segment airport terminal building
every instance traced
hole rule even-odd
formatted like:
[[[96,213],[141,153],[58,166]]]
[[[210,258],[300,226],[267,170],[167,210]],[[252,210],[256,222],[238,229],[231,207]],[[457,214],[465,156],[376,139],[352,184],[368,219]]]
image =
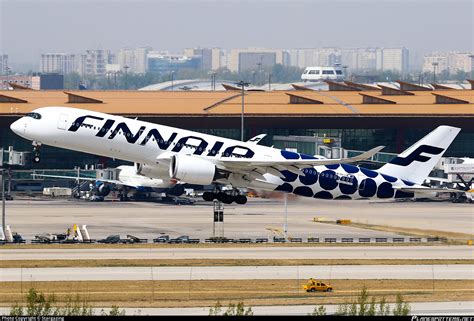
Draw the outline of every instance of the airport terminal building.
[[[371,86],[347,82],[329,84],[329,90],[309,90],[305,87],[295,86],[295,90],[281,91],[246,91],[244,96],[245,140],[264,132],[268,135],[261,144],[283,148],[294,148],[303,153],[315,154],[314,144],[304,142],[274,140],[274,136],[323,136],[340,138],[343,149],[366,150],[379,145],[386,145],[385,152],[399,153],[437,126],[446,125],[461,127],[462,131],[444,156],[474,157],[474,90],[453,89],[439,85],[430,88],[402,82],[397,86]],[[0,92],[0,148],[11,146],[20,151],[32,151],[31,143],[15,135],[9,128],[11,123],[34,109],[47,106],[60,106],[86,109],[129,117],[160,124],[203,132],[240,140],[240,127],[242,107],[242,92],[229,86],[226,91],[46,91],[18,89]],[[122,162],[96,156],[45,146],[42,150],[42,162],[31,166],[35,168],[72,168],[76,166],[92,165],[115,166]]]

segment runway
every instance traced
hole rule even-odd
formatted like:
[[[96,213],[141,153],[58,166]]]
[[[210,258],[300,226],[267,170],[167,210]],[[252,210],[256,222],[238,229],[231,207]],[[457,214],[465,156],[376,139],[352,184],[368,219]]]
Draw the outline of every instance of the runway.
[[[110,267],[88,268],[10,268],[0,269],[0,282],[15,281],[88,281],[161,280],[248,280],[281,279],[285,280],[292,279],[306,279],[313,277],[326,280],[337,279],[384,279],[451,280],[474,280],[474,265],[457,265],[345,265],[323,266],[232,266],[220,267],[216,266],[204,267]]]
[[[100,239],[112,234],[120,234],[124,239],[128,233],[141,238],[154,239],[162,233],[169,234],[171,238],[186,235],[203,240],[212,236],[213,228],[212,224],[213,212],[211,205],[198,204],[191,206],[179,206],[145,202],[90,202],[71,200],[49,199],[22,199],[7,202],[7,223],[25,239],[33,239],[36,234],[47,233],[63,233],[74,224],[87,225],[91,238]],[[344,237],[353,238],[365,237],[382,238],[403,237],[397,233],[384,231],[369,230],[346,225],[325,224],[312,222],[314,217],[325,218],[329,220],[346,219],[365,224],[385,225],[397,227],[472,234],[474,223],[472,219],[472,205],[468,204],[437,203],[346,201],[332,201],[297,198],[288,202],[288,236],[293,237],[301,237],[305,239],[310,236],[323,238],[330,237],[340,238]],[[225,236],[229,238],[272,238],[273,234],[267,230],[268,227],[281,228],[284,224],[284,201],[256,199],[250,199],[245,206],[225,205]]]
[[[4,260],[83,260],[92,259],[96,260],[127,259],[137,260],[142,259],[474,259],[474,247],[470,246],[329,246],[299,247],[231,247],[214,247],[161,248],[157,247],[141,248],[104,248],[76,249],[72,246],[64,249],[46,249],[42,247],[35,249],[0,249],[0,257]]]

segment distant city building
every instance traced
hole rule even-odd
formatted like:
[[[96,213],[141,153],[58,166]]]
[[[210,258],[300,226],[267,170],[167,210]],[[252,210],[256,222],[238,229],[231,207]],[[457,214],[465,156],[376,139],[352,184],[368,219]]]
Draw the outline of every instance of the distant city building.
[[[99,49],[97,50],[86,50],[84,54],[80,56],[79,67],[79,74],[84,75],[95,75],[104,76],[106,73],[106,65],[115,63],[115,56],[108,50]]]
[[[56,73],[50,73],[46,74],[40,74],[38,78],[39,78],[39,88],[40,90],[47,90],[64,89],[64,75]],[[34,89],[38,89],[38,88],[34,88]]]
[[[127,48],[119,50],[117,57],[117,62],[122,70],[125,66],[129,66],[128,72],[141,74],[146,73],[147,69],[147,54],[153,49],[150,47],[140,47],[142,48],[131,49]]]
[[[405,73],[408,69],[408,49],[404,48],[379,48],[371,47],[349,48],[343,48],[327,47],[325,48],[313,48],[291,49],[286,51],[288,56],[288,64],[295,67],[304,68],[311,66],[332,66],[337,63],[347,66],[352,70],[391,70]]]
[[[8,55],[6,54],[0,54],[0,74],[7,74],[8,60]]]
[[[212,68],[212,49],[208,48],[188,48],[184,50],[184,56],[191,57],[199,57],[201,63],[199,67],[199,69],[206,70],[211,70]]]
[[[27,75],[18,75],[0,76],[0,89],[4,90],[14,86],[30,88],[36,90],[60,89],[64,89],[64,76],[56,73],[51,74]]]
[[[343,65],[348,67],[353,70],[373,70],[377,69],[377,49],[373,48],[345,48],[341,50],[341,56],[340,61]]]
[[[15,84],[23,87],[32,88],[33,83],[32,80],[32,76],[18,75],[8,75],[4,76],[0,76],[0,89],[4,90],[9,88],[10,86],[7,84]],[[39,89],[39,86],[36,88]]]
[[[245,49],[232,49],[230,53],[230,60],[227,67],[231,71],[235,72],[239,72],[247,70],[257,70],[261,68],[268,67],[272,67],[276,64],[284,64],[285,58],[288,54],[280,49],[251,48]]]
[[[408,49],[404,47],[398,48],[381,48],[377,49],[377,70],[390,71],[396,71],[402,73],[408,72],[409,53]]]
[[[106,74],[108,74],[119,73],[122,69],[120,65],[121,64],[107,64],[106,67]]]
[[[305,48],[301,49],[297,49],[288,51],[289,60],[288,64],[300,68],[304,68],[310,66],[331,66],[335,63],[338,63],[340,60],[340,50],[337,48]]]
[[[201,58],[201,64],[200,69],[205,70],[216,70],[220,68],[225,66],[224,63],[224,52],[219,48],[188,48],[184,50],[184,55],[190,57],[194,57],[196,56]]]
[[[148,71],[154,73],[169,73],[173,71],[176,72],[187,69],[194,70],[200,69],[201,65],[201,57],[197,56],[189,57],[184,55],[178,54],[172,54],[164,52],[154,51],[148,53],[147,57]]]
[[[57,73],[68,74],[77,71],[76,62],[76,57],[74,54],[56,53],[47,53],[41,55],[40,68],[40,72],[45,73]]]
[[[473,61],[474,57],[473,53],[454,52],[443,52],[445,53],[436,52],[432,53],[423,57],[423,66],[422,70],[425,72],[433,72],[433,63],[437,63],[436,70],[437,72],[441,72],[446,71],[450,73],[457,73],[458,71],[471,72],[474,66]]]

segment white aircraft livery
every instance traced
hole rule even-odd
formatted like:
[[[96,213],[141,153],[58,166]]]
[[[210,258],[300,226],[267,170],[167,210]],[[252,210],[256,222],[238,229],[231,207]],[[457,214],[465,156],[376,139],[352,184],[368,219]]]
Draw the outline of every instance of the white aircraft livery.
[[[248,201],[242,191],[249,188],[270,191],[279,191],[319,199],[368,199],[412,198],[414,193],[439,192],[421,185],[459,132],[460,128],[440,126],[377,171],[349,164],[369,158],[382,149],[382,145],[353,158],[329,159],[261,146],[252,141],[243,142],[118,116],[86,110],[63,107],[46,107],[37,109],[16,121],[10,127],[15,133],[33,142],[35,149],[35,162],[40,162],[40,146],[44,144],[134,162],[137,174],[149,177],[200,185],[216,184],[215,192],[205,192],[203,197],[207,202],[217,199],[227,204],[233,203],[244,204]],[[217,187],[222,184],[234,186],[232,191],[222,191]]]

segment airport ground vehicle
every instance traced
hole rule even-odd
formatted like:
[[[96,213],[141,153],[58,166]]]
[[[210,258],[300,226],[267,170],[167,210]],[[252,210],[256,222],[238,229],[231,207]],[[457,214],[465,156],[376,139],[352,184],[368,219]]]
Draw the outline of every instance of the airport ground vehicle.
[[[340,81],[344,80],[345,76],[342,69],[340,65],[336,65],[332,67],[328,66],[321,66],[307,67],[301,76],[301,79],[305,82],[315,82],[327,80]]]
[[[303,286],[303,289],[307,292],[331,292],[333,291],[333,287],[329,284],[327,284],[319,280],[315,280],[311,278],[306,285]]]

